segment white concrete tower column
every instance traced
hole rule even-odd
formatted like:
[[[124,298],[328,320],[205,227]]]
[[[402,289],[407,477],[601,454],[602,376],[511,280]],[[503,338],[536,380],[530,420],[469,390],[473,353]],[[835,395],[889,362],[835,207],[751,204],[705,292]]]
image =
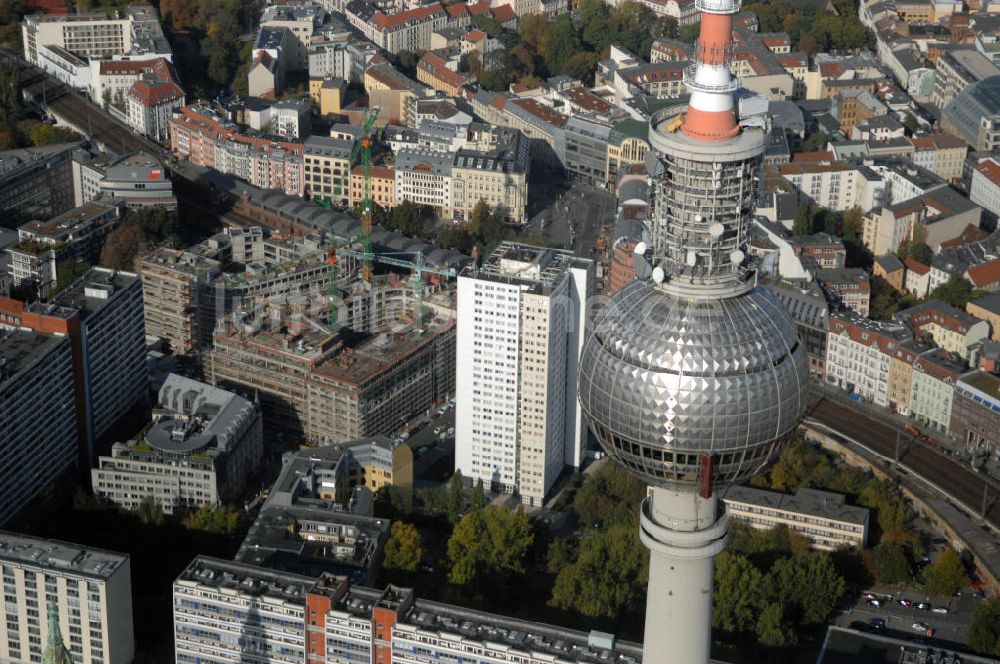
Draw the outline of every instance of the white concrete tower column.
[[[655,487],[640,508],[640,539],[651,552],[648,582],[643,664],[708,664],[710,656],[712,597],[715,556],[725,548],[728,532],[728,517],[720,507],[717,495],[705,498],[696,492]]]

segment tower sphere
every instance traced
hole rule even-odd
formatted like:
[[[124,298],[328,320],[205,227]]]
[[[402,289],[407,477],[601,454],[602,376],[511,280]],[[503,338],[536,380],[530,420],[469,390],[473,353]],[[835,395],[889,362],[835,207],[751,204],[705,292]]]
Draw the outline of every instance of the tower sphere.
[[[698,481],[701,455],[711,455],[714,461],[714,484],[738,483],[763,470],[797,426],[805,409],[808,376],[806,352],[782,303],[768,289],[758,286],[732,298],[682,298],[650,281],[634,281],[616,294],[597,317],[582,354],[579,393],[583,413],[607,454],[650,485],[668,487],[694,486]]]

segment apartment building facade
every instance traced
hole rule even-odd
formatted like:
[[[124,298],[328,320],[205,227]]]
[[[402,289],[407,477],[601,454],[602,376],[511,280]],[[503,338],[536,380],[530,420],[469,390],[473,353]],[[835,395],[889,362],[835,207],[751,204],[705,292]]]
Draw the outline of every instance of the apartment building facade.
[[[354,146],[352,142],[331,137],[311,136],[304,142],[304,193],[313,200],[324,200],[340,206],[349,203],[350,193],[351,155]]]
[[[844,495],[813,489],[800,488],[793,496],[746,486],[731,486],[723,493],[722,499],[731,518],[748,524],[755,529],[769,529],[779,526],[784,526],[810,540],[812,547],[821,550],[832,551],[844,546],[864,548],[868,539],[870,511],[865,508],[846,505]]]
[[[21,322],[30,317],[6,307],[0,315],[0,379],[0,524],[7,523],[27,506],[33,498],[74,467],[79,461],[77,384],[74,360],[74,349],[66,329],[52,328],[53,334],[17,330]]]
[[[172,514],[182,510],[235,502],[242,498],[246,480],[256,471],[263,455],[262,417],[259,405],[233,393],[181,376],[169,374],[160,389],[157,410],[143,440],[114,444],[111,455],[100,457],[91,474],[94,493],[124,509],[136,510],[145,496],[154,496],[165,513]]]
[[[576,399],[578,364],[585,326],[585,304],[594,284],[592,262],[574,258],[569,252],[541,249],[504,241],[480,266],[469,267],[458,278],[458,340],[456,394],[456,467],[464,476],[479,479],[496,490],[519,494],[528,504],[540,505],[564,466],[579,467],[584,455],[586,436]]]
[[[0,659],[6,662],[44,662],[43,655],[50,638],[47,616],[53,609],[64,644],[73,662],[81,664],[131,664],[135,652],[133,626],[130,559],[127,555],[14,533],[0,531],[0,577],[3,583],[7,620],[0,624]]]
[[[197,254],[173,249],[162,248],[136,261],[136,269],[141,278],[144,304],[144,317],[146,334],[166,340],[175,353],[188,353],[201,343],[210,343],[215,324],[215,315],[204,316],[200,302],[202,287],[212,281],[221,271],[220,261]]]
[[[318,578],[270,571],[256,566],[199,556],[175,580],[173,590],[175,652],[177,663],[223,664],[250,657],[265,664],[387,663],[402,664],[426,664],[472,658],[485,664],[519,664],[542,661],[552,664],[572,664],[599,661],[639,664],[642,646],[617,640],[613,635],[595,631],[585,633],[419,599],[411,589],[390,586],[381,590],[352,584],[346,577],[323,573]]]

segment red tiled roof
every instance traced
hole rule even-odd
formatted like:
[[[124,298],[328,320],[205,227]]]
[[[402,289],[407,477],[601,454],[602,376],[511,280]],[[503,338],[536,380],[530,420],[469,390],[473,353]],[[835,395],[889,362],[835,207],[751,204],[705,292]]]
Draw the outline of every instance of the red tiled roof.
[[[378,29],[382,31],[390,31],[395,30],[405,25],[423,21],[438,15],[444,15],[446,12],[439,3],[434,4],[401,12],[391,15],[387,15],[380,11],[375,14],[372,19]]]
[[[982,162],[976,166],[976,170],[984,176],[995,185],[1000,186],[1000,164],[991,159],[989,159]]]
[[[448,68],[446,62],[438,55],[428,50],[418,63],[417,69],[425,72],[438,81],[449,87],[457,88],[466,82],[466,77]]]
[[[475,43],[486,39],[487,34],[481,30],[475,29],[471,29],[465,34],[464,39],[468,41]]]
[[[941,243],[941,249],[949,249],[984,240],[989,236],[989,233],[975,225],[969,224],[963,232],[957,237]]]
[[[486,16],[490,14],[490,5],[486,2],[480,2],[472,5],[467,5],[467,9],[470,14],[474,16]]]
[[[130,97],[137,99],[144,106],[153,106],[168,102],[182,100],[184,96],[184,90],[173,81],[163,82],[152,82],[140,80],[133,84],[129,92]]]
[[[930,267],[921,263],[911,256],[909,256],[903,261],[907,268],[907,269],[921,276],[925,275],[930,272]]]
[[[831,151],[815,151],[811,152],[805,152],[794,154],[792,157],[792,163],[823,161],[833,161],[836,159],[834,153]]]
[[[841,63],[821,63],[819,69],[822,78],[838,78],[845,73],[845,69]]]
[[[551,125],[561,128],[566,125],[568,118],[551,108],[540,103],[533,99],[522,99],[511,100],[510,103],[519,107],[525,111]]]
[[[465,4],[459,2],[446,6],[445,10],[451,18],[456,18],[467,15],[469,13],[467,9]]]
[[[492,9],[492,14],[494,19],[502,23],[514,20],[517,20],[517,16],[513,9],[510,5],[502,5]]]
[[[996,259],[971,268],[967,272],[968,278],[974,286],[980,287],[995,283],[1000,281],[1000,259]]]

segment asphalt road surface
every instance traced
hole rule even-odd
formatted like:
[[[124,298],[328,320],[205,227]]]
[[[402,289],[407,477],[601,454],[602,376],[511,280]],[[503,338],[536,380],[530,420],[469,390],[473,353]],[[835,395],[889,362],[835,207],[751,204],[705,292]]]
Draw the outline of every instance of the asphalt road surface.
[[[946,604],[929,599],[914,592],[903,592],[893,594],[893,599],[875,607],[862,598],[850,611],[838,617],[836,624],[843,626],[847,626],[856,621],[867,623],[878,617],[885,621],[885,628],[876,632],[887,636],[910,640],[922,639],[937,646],[963,650],[968,641],[970,621],[978,601],[968,597],[953,599]],[[943,606],[950,611],[946,614],[935,613],[930,610],[916,609],[915,604],[921,601],[927,601],[934,608]],[[925,624],[934,630],[934,636],[929,638],[911,627],[917,622]],[[914,606],[906,607],[899,605],[897,600],[903,598],[911,600]]]
[[[989,486],[990,494],[986,518],[995,527],[1000,527],[1000,502],[996,499],[1000,493],[983,475],[970,470],[967,465],[958,463],[924,444],[914,442],[902,446],[899,461],[914,473],[931,481],[975,513],[980,513],[983,501],[984,492]],[[807,413],[806,418],[824,425],[861,443],[878,453],[889,458],[895,457],[898,429],[867,416],[859,409],[841,404],[813,393]],[[903,432],[903,441],[909,441],[908,433]]]

